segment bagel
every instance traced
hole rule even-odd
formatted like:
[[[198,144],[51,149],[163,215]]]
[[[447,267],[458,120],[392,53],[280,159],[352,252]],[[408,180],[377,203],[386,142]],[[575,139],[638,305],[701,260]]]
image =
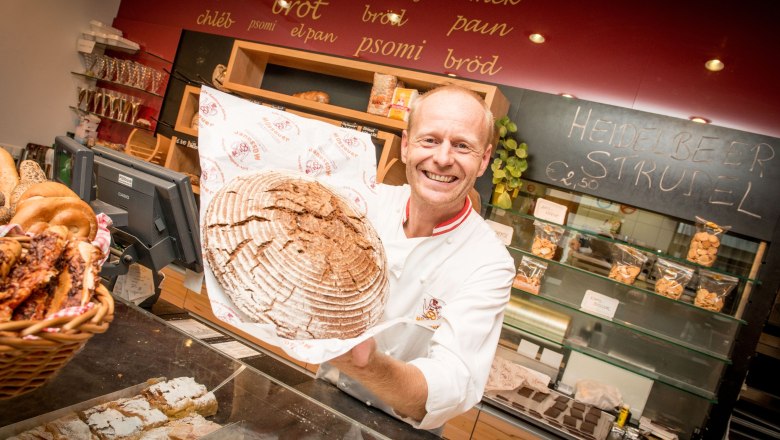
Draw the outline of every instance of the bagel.
[[[98,227],[95,213],[87,203],[78,198],[68,197],[41,197],[27,199],[17,210],[10,223],[19,225],[26,231],[38,223],[46,223],[50,226],[61,225],[67,227],[74,236],[86,238],[91,241],[95,238]]]
[[[45,197],[61,197],[80,198],[77,194],[65,185],[61,183],[50,181],[46,181],[32,184],[19,198],[16,203],[17,209],[19,209],[24,201],[32,198]]]

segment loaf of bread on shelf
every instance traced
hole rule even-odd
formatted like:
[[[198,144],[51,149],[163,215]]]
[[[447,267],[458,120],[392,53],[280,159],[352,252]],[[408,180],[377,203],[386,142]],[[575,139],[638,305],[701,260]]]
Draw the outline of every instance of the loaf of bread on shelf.
[[[330,99],[329,95],[325,92],[321,91],[304,91],[306,92],[301,92],[293,94],[293,96],[322,103],[329,103]]]

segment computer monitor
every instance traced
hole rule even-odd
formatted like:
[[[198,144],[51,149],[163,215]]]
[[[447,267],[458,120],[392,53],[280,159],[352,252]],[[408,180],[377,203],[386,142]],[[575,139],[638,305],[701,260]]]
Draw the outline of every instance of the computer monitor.
[[[124,236],[135,237],[144,249],[140,261],[155,272],[173,262],[198,272],[203,271],[198,220],[198,211],[189,176],[106,147],[97,146],[93,148],[94,158],[95,199],[90,203],[97,212],[104,212],[115,220],[115,227],[120,233],[112,234],[115,241]]]
[[[93,159],[93,153],[91,149],[83,145],[71,138],[66,136],[56,136],[54,146],[54,161],[53,180],[69,187],[83,200],[87,202],[91,201],[92,185]]]

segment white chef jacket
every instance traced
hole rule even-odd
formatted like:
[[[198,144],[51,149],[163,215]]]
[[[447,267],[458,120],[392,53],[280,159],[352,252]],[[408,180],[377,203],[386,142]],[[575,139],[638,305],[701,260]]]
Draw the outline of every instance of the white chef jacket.
[[[370,218],[382,241],[386,251],[389,294],[382,321],[405,316],[429,324],[431,328],[410,324],[398,324],[375,336],[378,351],[416,366],[423,374],[428,386],[425,418],[418,423],[410,419],[405,421],[420,429],[436,429],[450,419],[468,410],[481,400],[501,330],[504,308],[509,299],[512,281],[515,273],[514,261],[489,225],[472,208],[468,199],[463,210],[452,219],[437,226],[431,237],[407,238],[402,226],[408,216],[409,186],[378,185],[377,205],[369,208]],[[317,376],[333,383],[345,392],[396,417],[396,413],[359,384],[326,362],[320,369]]]

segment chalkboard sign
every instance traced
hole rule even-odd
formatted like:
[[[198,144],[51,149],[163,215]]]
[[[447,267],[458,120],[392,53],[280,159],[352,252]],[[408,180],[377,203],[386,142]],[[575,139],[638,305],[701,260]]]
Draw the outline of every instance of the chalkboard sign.
[[[731,226],[731,231],[769,241],[780,212],[780,157],[775,157],[780,139],[628,109],[535,92],[525,91],[512,116],[518,125],[520,137],[529,144],[530,160],[524,178],[576,191],[692,221],[698,216],[724,226]]]

